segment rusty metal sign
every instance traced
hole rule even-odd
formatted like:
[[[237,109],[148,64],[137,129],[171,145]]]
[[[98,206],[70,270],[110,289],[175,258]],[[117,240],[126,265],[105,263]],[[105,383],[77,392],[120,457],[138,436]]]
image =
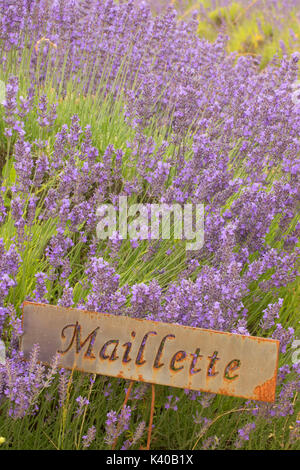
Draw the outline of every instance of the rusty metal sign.
[[[23,308],[23,335],[20,347],[27,359],[35,343],[40,345],[40,361],[49,364],[55,354],[60,353],[60,367],[137,381],[240,397],[262,401],[271,402],[275,401],[275,392],[279,346],[279,342],[275,340],[202,329],[107,314],[90,312],[77,309],[25,302]]]

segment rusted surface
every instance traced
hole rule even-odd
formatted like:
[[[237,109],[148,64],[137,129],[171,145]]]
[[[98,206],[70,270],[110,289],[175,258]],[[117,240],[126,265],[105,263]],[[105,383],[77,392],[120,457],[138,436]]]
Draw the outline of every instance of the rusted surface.
[[[275,398],[275,396],[276,376],[274,374],[274,377],[263,384],[256,387],[254,391],[257,397],[256,399],[261,401],[274,402]]]
[[[48,364],[56,353],[60,352],[60,366],[70,369],[150,383],[235,396],[269,402],[275,401],[275,393],[279,342],[271,339],[253,337],[131,318],[40,304],[25,302],[23,308],[23,335],[21,345],[24,355],[28,358],[34,344],[40,344],[40,360]]]

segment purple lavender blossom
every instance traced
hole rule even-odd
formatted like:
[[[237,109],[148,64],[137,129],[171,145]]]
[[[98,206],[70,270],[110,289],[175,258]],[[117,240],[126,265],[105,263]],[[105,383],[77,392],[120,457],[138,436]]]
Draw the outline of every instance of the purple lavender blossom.
[[[57,357],[48,373],[38,362],[38,348],[34,350],[27,366],[18,350],[21,325],[18,311],[30,287],[37,302],[55,301],[63,307],[77,306],[91,310],[250,335],[254,330],[252,313],[256,302],[270,294],[274,300],[262,312],[260,326],[264,333],[274,327],[272,337],[280,341],[280,353],[285,354],[295,335],[294,330],[279,323],[285,289],[299,278],[299,242],[300,225],[296,223],[299,211],[300,141],[300,107],[293,102],[294,84],[298,76],[299,54],[288,55],[283,43],[282,54],[258,73],[259,58],[226,53],[227,39],[221,34],[213,44],[198,37],[196,17],[180,22],[173,8],[166,8],[162,14],[153,15],[146,2],[80,1],[4,1],[0,2],[2,49],[0,68],[7,79],[5,100],[3,104],[4,141],[7,146],[2,169],[2,149],[0,157],[0,298],[0,334],[8,343],[8,359],[1,371],[0,392],[9,403],[9,415],[15,419],[38,411],[39,392],[51,385],[58,362]],[[163,244],[118,239],[100,244],[95,235],[97,206],[103,203],[117,203],[119,195],[127,195],[130,201],[205,204],[205,248],[196,252],[183,255],[172,242],[166,244],[164,266],[151,266],[152,272],[139,277],[139,267],[155,264]],[[80,112],[71,116],[68,124],[56,119],[57,107],[45,93],[50,76],[54,94],[62,101],[69,97],[69,84],[80,84],[80,99],[101,96],[101,101],[117,103],[124,96],[124,118],[131,141],[119,148],[101,132],[87,124]],[[293,415],[295,395],[299,389],[299,366],[279,368],[277,400],[274,404],[254,404],[253,415],[270,419]],[[129,428],[133,408],[127,407],[121,413],[111,412],[107,414],[105,443],[110,446]],[[58,391],[60,408],[66,403],[70,374],[61,370]],[[214,399],[214,394],[187,392],[186,397],[208,409]],[[22,54],[32,50],[26,72],[31,82],[25,96],[19,96],[23,87]],[[249,438],[255,423],[249,423],[240,430],[236,445],[240,448]],[[25,277],[32,252],[42,263],[27,282]],[[144,425],[141,421],[133,438],[122,443],[124,448],[131,448],[143,434]],[[96,428],[92,426],[84,437],[83,446],[88,447],[95,437]],[[164,408],[177,411],[177,397],[169,396]],[[295,6],[295,0],[286,0],[277,8],[280,13]],[[213,436],[202,443],[204,448],[214,447],[217,441]],[[144,396],[146,390],[142,386],[134,391],[136,401]],[[15,57],[14,75],[10,75],[9,56]],[[78,414],[88,400],[78,396]],[[112,387],[109,382],[104,389],[104,396],[109,399]],[[195,422],[210,425],[197,414]],[[126,260],[135,259],[134,265],[124,263],[124,252]],[[127,281],[129,270],[136,281]],[[174,265],[168,273],[169,259]]]
[[[95,440],[96,436],[96,428],[97,427],[93,426],[89,428],[86,435],[82,436],[83,446],[83,448],[87,448],[90,447],[91,443]]]
[[[84,397],[80,396],[79,395],[76,399],[77,404],[78,402],[78,407],[75,413],[76,418],[77,417],[80,417],[83,413],[84,407],[89,405],[90,403],[88,399]]]
[[[256,427],[255,423],[253,421],[252,423],[248,423],[243,427],[238,430],[239,437],[238,438],[235,443],[235,447],[237,448],[241,448],[245,442],[245,441],[249,441],[250,435],[250,434]]]
[[[165,409],[170,409],[176,411],[178,410],[178,407],[176,403],[179,401],[179,397],[173,397],[173,395],[169,395],[167,398],[167,402],[165,404]]]
[[[280,317],[279,316],[279,311],[281,307],[283,304],[283,299],[279,299],[277,303],[268,305],[268,307],[262,312],[264,313],[261,324],[261,327],[266,330],[271,328],[274,324],[275,319]]]
[[[291,326],[287,329],[288,330],[284,329],[280,323],[278,323],[275,330],[272,335],[273,339],[276,339],[280,341],[280,350],[283,354],[285,353],[288,346],[292,343],[294,336],[294,330]]]
[[[106,425],[106,430],[105,441],[108,446],[112,446],[116,440],[124,431],[129,429],[129,424],[131,416],[131,409],[129,406],[125,406],[118,415],[115,411],[111,411],[107,414]]]

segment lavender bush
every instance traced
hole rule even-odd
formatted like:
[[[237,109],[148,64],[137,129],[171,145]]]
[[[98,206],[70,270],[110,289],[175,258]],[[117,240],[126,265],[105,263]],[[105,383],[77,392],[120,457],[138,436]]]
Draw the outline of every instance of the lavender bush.
[[[165,4],[175,4],[180,13],[180,17],[185,19],[195,14],[199,20],[198,33],[210,40],[215,40],[219,33],[227,34],[230,38],[227,47],[229,51],[236,51],[242,55],[261,56],[261,67],[268,63],[278,49],[283,53],[287,51],[291,52],[299,50],[300,35],[299,22],[299,0],[241,0],[237,1],[231,0],[171,0]],[[161,2],[147,1],[156,11],[161,11]]]
[[[6,360],[0,366],[0,432],[4,448],[110,448],[116,439],[119,449],[138,448],[145,445],[149,410],[147,385],[136,384],[127,409],[120,410],[127,384],[117,380],[57,370],[57,357],[50,368],[39,365],[37,345],[29,362],[24,362],[17,345],[21,332],[20,314],[23,301],[28,300],[225,331],[277,338],[281,344],[277,398],[272,405],[194,392],[158,388],[152,447],[159,448],[299,448],[299,364],[291,362],[292,343],[299,335],[299,241],[300,105],[293,94],[299,74],[299,54],[283,52],[260,71],[260,58],[226,52],[228,37],[220,35],[213,44],[199,37],[197,20],[179,21],[173,8],[155,17],[145,3],[104,1],[0,0],[0,78],[6,85],[5,99],[0,107],[0,338],[6,345]],[[186,252],[184,240],[98,240],[96,236],[97,209],[102,202],[116,204],[120,195],[129,197],[129,202],[205,203],[205,245],[200,251]]]

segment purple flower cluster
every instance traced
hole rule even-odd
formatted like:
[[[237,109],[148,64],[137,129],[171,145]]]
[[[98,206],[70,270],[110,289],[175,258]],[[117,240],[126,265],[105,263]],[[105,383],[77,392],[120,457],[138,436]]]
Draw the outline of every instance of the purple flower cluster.
[[[129,429],[129,425],[131,416],[131,409],[129,406],[125,406],[118,415],[115,411],[111,411],[107,414],[106,425],[106,432],[105,441],[107,445],[111,447],[115,442],[117,438],[127,430]]]
[[[282,354],[287,352],[295,332],[279,323],[285,288],[296,281],[299,275],[299,249],[300,125],[300,108],[293,105],[292,92],[299,68],[299,55],[276,57],[261,73],[257,59],[226,53],[226,38],[221,35],[213,45],[196,36],[196,21],[178,22],[174,10],[168,8],[163,15],[153,16],[145,4],[134,5],[132,1],[115,3],[111,0],[71,1],[0,1],[1,41],[4,53],[0,66],[4,70],[13,51],[18,65],[25,50],[30,52],[28,71],[32,84],[25,97],[20,96],[18,76],[9,75],[3,107],[4,139],[8,147],[8,163],[13,163],[15,175],[12,186],[8,187],[10,165],[6,166],[0,178],[0,233],[13,233],[13,237],[0,238],[0,336],[9,342],[8,331],[13,324],[13,335],[17,336],[19,327],[12,301],[16,310],[28,296],[39,302],[55,302],[66,307],[76,306],[91,310],[243,334],[256,334],[258,330],[279,340]],[[126,240],[100,241],[96,239],[97,209],[101,203],[116,203],[120,195],[147,203],[205,204],[205,244],[202,250],[176,256],[175,242],[143,245],[137,239],[130,244]],[[104,149],[97,148],[91,125],[83,126],[79,115],[74,113],[69,124],[57,125],[57,108],[40,90],[46,88],[48,77],[59,98],[66,96],[68,80],[76,84],[84,95],[125,96],[124,123],[133,135],[132,141],[118,149],[111,143]],[[47,381],[44,368],[37,363],[35,350],[29,367],[12,346],[10,356],[0,373],[0,393],[11,402],[11,415],[17,418],[36,403],[36,397]],[[35,230],[42,227],[44,237],[39,255],[42,267],[34,272],[27,291],[17,302],[15,294],[26,258],[30,257]],[[127,406],[118,417],[114,411],[107,414],[106,443],[110,446],[129,426],[131,409]],[[279,393],[279,416],[291,414],[293,397],[299,382],[294,378],[286,382]],[[164,260],[161,269],[152,268],[150,281],[140,278],[136,259],[146,265],[158,259],[158,251]],[[59,403],[64,406],[70,381],[69,373],[61,371],[59,381]],[[268,299],[263,305],[257,328],[253,326],[250,307],[263,298]],[[144,425],[140,424],[133,439],[124,445],[127,449],[143,435]],[[95,437],[95,428],[90,428],[84,439],[87,448]],[[251,425],[240,431],[239,447],[249,436]],[[165,408],[177,409],[176,401],[169,397]],[[33,140],[28,130],[35,125],[39,138]],[[210,406],[210,398],[202,395],[202,408]],[[78,416],[85,401],[78,396]],[[133,271],[136,281],[128,281],[128,271]],[[172,273],[165,282],[169,259]],[[276,415],[271,406],[269,416]]]
[[[32,352],[28,363],[24,361],[23,357],[21,353],[13,349],[11,353],[11,357],[7,358],[5,364],[0,366],[0,400],[5,397],[8,401],[10,406],[8,411],[10,416],[14,419],[22,418],[29,413],[33,414],[37,412],[39,408],[38,400],[40,393],[51,385],[57,371],[58,361],[58,356],[53,359],[51,367],[46,370],[45,366],[38,362],[39,345],[35,345]]]
[[[239,437],[238,438],[235,443],[235,447],[237,448],[241,448],[243,445],[245,441],[249,441],[250,437],[250,433],[256,428],[256,426],[254,422],[250,423],[248,423],[242,428],[238,430]]]
[[[86,435],[82,436],[83,444],[83,448],[87,448],[90,447],[91,443],[95,440],[96,434],[96,428],[97,427],[93,426],[89,428]]]

